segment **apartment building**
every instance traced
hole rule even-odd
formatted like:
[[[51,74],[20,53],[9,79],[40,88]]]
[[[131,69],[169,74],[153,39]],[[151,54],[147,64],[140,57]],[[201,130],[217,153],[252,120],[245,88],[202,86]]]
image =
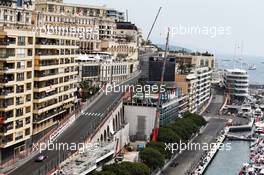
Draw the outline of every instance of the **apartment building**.
[[[197,103],[196,103],[198,99],[197,98],[197,76],[193,73],[188,74],[184,75],[180,74],[176,74],[176,83],[177,87],[181,89],[183,94],[189,95],[188,96],[188,111],[192,113],[198,112],[197,111]]]
[[[34,63],[34,35],[31,29],[32,5],[27,1],[5,1],[1,0],[0,3],[0,122],[0,162],[7,160],[10,157],[17,154],[25,149],[26,141],[32,136],[32,121],[33,87]]]
[[[46,130],[57,123],[58,121],[62,119],[74,109],[75,103],[77,103],[77,97],[74,95],[77,90],[76,83],[77,85],[77,63],[74,62],[77,57],[78,49],[78,45],[79,39],[75,37],[69,37],[64,36],[62,39],[60,35],[54,35],[38,34],[37,32],[35,39],[34,75],[34,85],[33,118],[33,133],[34,135]]]
[[[186,53],[170,52],[168,55],[169,59],[171,57],[176,59],[176,63],[180,65],[181,64],[188,64],[193,65],[194,68],[204,67],[208,67],[211,69],[215,69],[215,59],[214,55],[207,53]],[[162,50],[162,52],[159,52],[159,55],[163,56],[165,54]]]
[[[197,77],[197,92],[196,90],[197,95],[197,99],[196,103],[199,111],[200,110],[201,110],[205,104],[209,101],[211,94],[211,81],[212,70],[208,67],[200,67],[202,68],[197,68],[195,71],[195,73]]]
[[[72,4],[64,3],[63,0],[35,0],[35,6],[36,12],[34,13],[34,17],[36,25],[36,29],[45,32],[54,33],[58,35],[80,37],[79,49],[81,53],[88,53],[101,50],[101,40],[105,39],[108,40],[114,40],[115,36],[116,23],[114,19],[107,13],[108,9],[104,6],[94,6],[88,5]]]

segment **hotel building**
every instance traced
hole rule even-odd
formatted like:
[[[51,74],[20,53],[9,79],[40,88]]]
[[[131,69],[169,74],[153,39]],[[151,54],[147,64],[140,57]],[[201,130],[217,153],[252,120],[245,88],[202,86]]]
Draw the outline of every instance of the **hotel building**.
[[[36,0],[35,5],[36,10],[34,14],[35,21],[36,25],[36,30],[52,33],[65,36],[72,36],[80,38],[79,49],[81,53],[88,53],[102,50],[101,49],[101,40],[105,39],[108,40],[114,40],[115,36],[116,22],[107,12],[108,9],[104,6],[94,6],[88,5],[72,4],[64,3],[63,0]]]
[[[249,76],[247,72],[247,71],[239,69],[228,69],[224,71],[224,76],[223,74],[224,80],[224,84],[226,88],[228,93],[231,97],[231,99],[238,99],[242,100],[249,96]]]
[[[137,62],[132,61],[130,60],[122,61],[114,60],[112,55],[105,53],[98,53],[94,54],[80,55],[76,60],[78,67],[79,74],[78,79],[79,82],[84,81],[90,81],[92,85],[93,84],[96,85],[108,82],[120,82],[130,77],[133,73],[137,71],[137,66],[138,68]]]

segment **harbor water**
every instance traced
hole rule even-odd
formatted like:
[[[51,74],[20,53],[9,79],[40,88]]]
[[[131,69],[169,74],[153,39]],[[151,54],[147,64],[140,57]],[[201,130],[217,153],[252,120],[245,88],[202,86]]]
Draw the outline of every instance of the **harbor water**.
[[[249,161],[250,147],[250,142],[244,141],[227,141],[229,140],[225,141],[225,144],[230,143],[232,148],[230,151],[224,150],[219,150],[215,157],[212,161],[205,173],[205,175],[238,175],[241,168],[243,164],[244,163]]]
[[[250,84],[259,84],[263,85],[264,83],[264,57],[257,57],[251,56],[247,57],[245,56],[240,59],[236,58],[235,60],[234,57],[235,56],[225,55],[216,55],[217,60],[218,68],[223,69],[241,68],[247,70],[250,77],[249,78]],[[253,70],[248,70],[248,69],[250,65],[255,65],[257,69]]]

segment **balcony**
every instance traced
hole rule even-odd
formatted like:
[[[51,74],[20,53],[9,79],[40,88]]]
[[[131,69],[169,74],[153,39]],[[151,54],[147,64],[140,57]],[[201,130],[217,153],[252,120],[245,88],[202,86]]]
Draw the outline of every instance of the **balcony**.
[[[17,120],[16,123],[16,127],[14,128],[18,129],[23,127],[23,120]]]
[[[13,118],[14,116],[12,111],[8,111],[10,112],[0,112],[0,124],[2,124],[7,120],[10,118]]]
[[[15,53],[0,53],[0,58],[4,58],[15,57]]]
[[[10,135],[3,137],[1,144],[5,144],[4,145],[8,144],[13,141],[13,136],[11,133]]]
[[[0,103],[0,108],[8,108],[9,106],[13,106],[14,104],[14,103],[13,99],[9,99],[5,100],[1,100]]]
[[[10,94],[14,93],[14,91],[12,87],[8,87],[3,89],[1,87],[0,92],[0,96],[6,96]]]
[[[0,76],[0,83],[8,83],[14,81],[14,76],[12,75],[2,75],[4,76]]]
[[[39,123],[45,120],[47,120],[53,117],[54,116],[55,116],[64,112],[66,111],[61,107],[61,108],[52,109],[52,110],[46,112],[39,115],[34,115],[33,120],[34,123]]]
[[[35,99],[41,99],[54,95],[58,93],[57,91],[57,87],[54,91],[49,92],[35,93],[34,98]]]
[[[14,124],[10,122],[10,123],[5,124],[0,128],[0,132],[5,133],[14,129],[13,125]]]
[[[59,53],[60,55],[59,50],[55,49],[51,50],[52,49],[36,49],[36,56],[46,56],[59,55]]]
[[[12,38],[6,37],[7,38],[0,39],[0,46],[6,46],[11,45],[14,44],[12,45],[16,44],[16,38]]]
[[[36,107],[34,107],[34,110],[40,110],[51,106],[57,103],[58,101],[54,99],[52,100],[51,100],[47,102],[40,104],[36,105]]]
[[[8,71],[15,70],[15,66],[14,63],[11,63],[1,62],[2,66],[3,65],[0,69],[0,71],[4,71],[2,72]]]

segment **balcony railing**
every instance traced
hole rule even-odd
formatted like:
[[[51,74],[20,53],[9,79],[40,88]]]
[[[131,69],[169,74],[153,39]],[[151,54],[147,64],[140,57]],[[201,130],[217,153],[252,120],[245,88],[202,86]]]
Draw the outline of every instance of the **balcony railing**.
[[[10,40],[12,41],[0,41],[0,45],[2,45],[6,46],[12,44],[16,44],[16,41],[14,40]]]
[[[0,54],[0,58],[5,58],[14,57],[15,55],[15,53],[7,53],[5,54]]]
[[[63,111],[64,111],[64,109],[60,109],[52,112],[50,112],[36,116],[34,116],[33,121],[34,122],[36,123],[44,120],[47,119],[52,116],[60,113]]]

